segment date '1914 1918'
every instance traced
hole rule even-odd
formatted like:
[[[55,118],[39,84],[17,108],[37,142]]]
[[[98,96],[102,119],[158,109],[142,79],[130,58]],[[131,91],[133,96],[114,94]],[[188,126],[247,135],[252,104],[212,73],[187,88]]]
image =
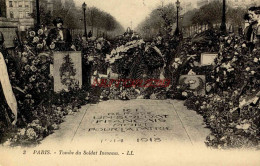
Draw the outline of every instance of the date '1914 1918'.
[[[139,142],[161,142],[162,141],[161,138],[137,138],[136,141]],[[119,142],[123,143],[124,141],[124,139],[103,139],[102,138],[101,143],[114,143]]]

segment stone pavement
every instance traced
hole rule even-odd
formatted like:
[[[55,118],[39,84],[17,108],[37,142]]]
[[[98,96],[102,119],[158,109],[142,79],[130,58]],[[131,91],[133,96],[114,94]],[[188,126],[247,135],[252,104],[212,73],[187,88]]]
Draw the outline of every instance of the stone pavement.
[[[80,141],[98,144],[122,144],[133,145],[143,143],[152,143],[156,144],[165,143],[184,143],[188,145],[192,145],[196,144],[205,146],[204,143],[206,136],[211,132],[205,126],[203,122],[203,118],[194,111],[188,109],[183,105],[183,101],[171,100],[131,100],[127,101],[115,100],[109,100],[93,105],[87,105],[82,107],[80,111],[74,115],[67,116],[64,123],[60,124],[60,129],[55,131],[56,132],[42,140],[42,145],[54,144],[63,144],[76,145]]]

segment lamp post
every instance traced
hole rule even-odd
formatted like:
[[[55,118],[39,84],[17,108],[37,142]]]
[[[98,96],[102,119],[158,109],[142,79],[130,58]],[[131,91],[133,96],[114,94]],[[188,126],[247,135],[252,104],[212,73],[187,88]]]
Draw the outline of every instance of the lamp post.
[[[177,12],[177,24],[175,32],[175,35],[179,35],[179,12],[180,4],[179,0],[177,0],[176,4]]]
[[[223,4],[222,15],[222,22],[220,28],[223,33],[226,33],[226,0],[223,0]]]
[[[85,2],[82,4],[82,6],[84,17],[84,36],[87,37],[87,33],[86,20],[86,8],[87,6]]]
[[[93,34],[94,32],[94,18],[93,7],[91,10],[91,17],[92,29],[91,30]]]
[[[37,19],[37,28],[41,27],[40,26],[40,9],[39,0],[36,0],[36,5]]]

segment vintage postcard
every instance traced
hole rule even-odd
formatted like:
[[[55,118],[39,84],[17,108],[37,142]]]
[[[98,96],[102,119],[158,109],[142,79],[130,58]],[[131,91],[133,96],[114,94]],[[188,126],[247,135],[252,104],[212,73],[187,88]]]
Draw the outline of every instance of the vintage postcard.
[[[120,166],[124,165],[139,166],[157,165],[170,166],[260,166],[260,0],[0,0],[0,166],[93,166]]]

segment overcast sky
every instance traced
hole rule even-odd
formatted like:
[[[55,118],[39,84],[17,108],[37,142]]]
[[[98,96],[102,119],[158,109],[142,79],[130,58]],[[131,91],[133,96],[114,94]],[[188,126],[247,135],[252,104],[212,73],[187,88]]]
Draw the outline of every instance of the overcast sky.
[[[162,1],[166,4],[171,3],[169,2],[175,3],[176,0],[74,0],[75,1],[77,6],[81,6],[83,2],[87,2],[85,3],[90,7],[94,6],[100,9],[109,13],[117,19],[121,24],[124,28],[130,27],[131,25],[131,20],[132,22],[132,27],[134,28],[146,18],[150,13],[153,9],[162,4]],[[185,0],[179,0],[182,2]]]

